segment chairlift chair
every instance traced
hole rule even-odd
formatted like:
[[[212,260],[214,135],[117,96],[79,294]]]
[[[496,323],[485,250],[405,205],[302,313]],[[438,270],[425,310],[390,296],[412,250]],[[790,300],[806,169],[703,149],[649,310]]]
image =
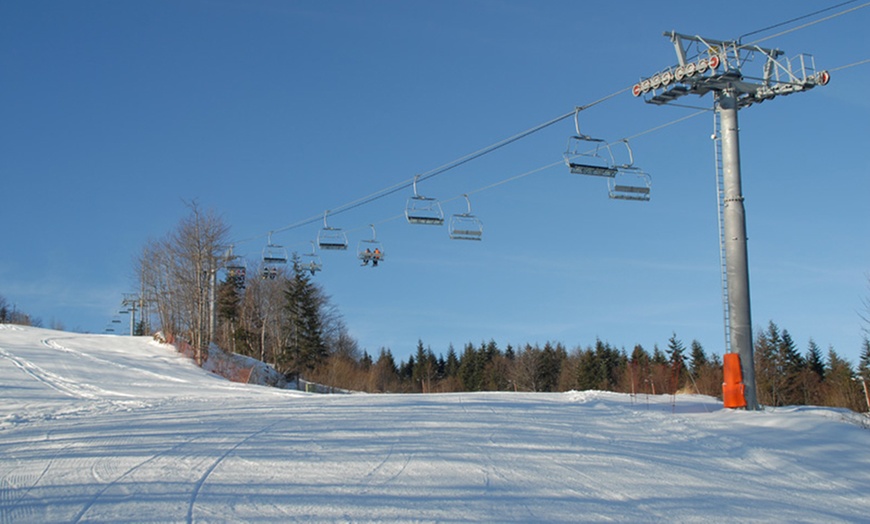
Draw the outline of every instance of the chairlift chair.
[[[317,271],[322,270],[322,263],[320,257],[316,254],[315,245],[312,240],[312,251],[310,254],[306,254],[302,256],[302,260],[300,262],[302,268],[310,272],[313,277]]]
[[[227,279],[234,281],[237,289],[241,290],[245,288],[246,273],[246,266],[242,257],[236,256],[233,255],[233,246],[230,245],[225,256]]]
[[[620,170],[615,178],[608,180],[609,188],[609,198],[614,199],[641,201],[650,201],[651,180],[648,174],[638,169],[633,170]]]
[[[416,175],[413,182],[414,195],[407,200],[405,212],[407,221],[412,224],[434,225],[439,226],[444,223],[444,217],[442,208],[438,200],[434,198],[419,195],[417,191],[417,181],[420,175]]]
[[[327,220],[328,210],[324,214],[324,227],[318,232],[317,241],[318,247],[323,250],[346,250],[348,246],[348,242],[346,234],[339,228],[333,228],[328,225]]]
[[[247,275],[246,267],[238,262],[232,262],[232,265],[226,266],[227,279],[231,280],[235,283],[235,287],[239,290],[245,289],[246,285],[246,273]]]
[[[265,264],[269,265],[274,264],[286,264],[288,260],[287,250],[282,245],[273,244],[271,240],[271,231],[268,236],[268,243],[264,248],[262,254],[262,259]]]
[[[564,159],[571,173],[611,178],[616,175],[617,170],[614,166],[615,162],[609,145],[604,140],[585,135],[579,130],[579,107],[575,113],[575,125],[576,135],[569,137]],[[594,143],[594,149],[588,150]]]
[[[370,224],[372,231],[372,238],[360,240],[357,249],[357,257],[362,261],[362,265],[366,267],[371,261],[372,267],[377,267],[379,262],[383,261],[385,253],[381,242],[377,240],[374,225]]]
[[[650,201],[651,180],[649,175],[634,165],[633,153],[627,140],[623,140],[629,155],[628,163],[616,166],[617,170],[617,174],[612,178],[608,180],[609,192],[610,199],[616,199],[638,201]]]
[[[471,208],[470,201],[466,193],[465,197],[467,205],[467,212],[459,214],[452,215],[449,226],[449,235],[451,239],[460,240],[469,240],[478,241],[482,240],[483,225],[481,221],[471,213]]]

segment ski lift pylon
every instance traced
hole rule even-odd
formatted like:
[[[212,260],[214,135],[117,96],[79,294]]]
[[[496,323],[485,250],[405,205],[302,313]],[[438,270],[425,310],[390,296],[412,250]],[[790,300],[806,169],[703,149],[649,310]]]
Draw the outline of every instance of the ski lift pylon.
[[[580,108],[576,108],[574,117],[576,134],[568,138],[568,146],[563,156],[566,164],[569,168],[571,173],[612,178],[617,174],[617,170],[614,166],[615,162],[609,145],[604,140],[585,135],[579,129],[579,116]],[[589,149],[594,143],[594,149]]]
[[[444,222],[444,217],[442,209],[438,200],[434,198],[419,195],[417,191],[417,182],[420,175],[415,175],[413,185],[414,195],[407,200],[405,212],[407,221],[412,224],[434,225],[441,226]]]
[[[451,239],[460,240],[471,240],[478,241],[482,240],[483,226],[481,221],[471,213],[471,205],[467,194],[463,194],[467,204],[467,209],[466,213],[456,214],[452,215],[449,226],[449,235]]]
[[[348,246],[348,242],[346,234],[339,228],[330,227],[327,222],[327,217],[329,212],[328,210],[324,212],[324,226],[319,232],[317,238],[318,247],[322,250],[346,250]]]
[[[649,175],[634,165],[633,152],[627,139],[621,140],[625,145],[629,155],[628,163],[616,166],[617,172],[615,176],[608,180],[609,192],[609,198],[614,199],[640,201],[650,201],[651,180]]]
[[[373,267],[377,267],[379,262],[383,260],[385,254],[381,243],[377,240],[375,228],[373,224],[369,224],[372,231],[372,238],[360,240],[358,244],[357,253],[358,258],[361,260],[363,266],[368,265],[370,261]]]

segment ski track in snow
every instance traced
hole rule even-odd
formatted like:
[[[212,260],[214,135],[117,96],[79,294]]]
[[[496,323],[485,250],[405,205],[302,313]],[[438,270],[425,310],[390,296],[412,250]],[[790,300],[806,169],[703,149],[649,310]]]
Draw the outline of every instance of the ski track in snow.
[[[839,410],[808,407],[753,413],[723,410],[715,400],[699,397],[628,396],[601,392],[573,392],[562,394],[494,393],[427,395],[309,395],[220,381],[147,339],[77,335],[0,325],[0,520],[0,524],[24,522],[236,521],[325,522],[657,522],[744,521],[865,522],[870,501],[870,434],[862,417]]]

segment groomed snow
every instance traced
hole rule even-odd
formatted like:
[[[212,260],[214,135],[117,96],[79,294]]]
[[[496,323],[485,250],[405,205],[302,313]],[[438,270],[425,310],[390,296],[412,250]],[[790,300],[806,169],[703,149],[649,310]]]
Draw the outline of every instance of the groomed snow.
[[[75,334],[0,324],[0,522],[396,522],[719,522],[723,521],[822,522],[870,521],[870,435],[865,418],[847,411],[822,408],[791,408],[757,412],[725,411],[715,399],[699,396],[636,396],[598,392],[551,394],[493,393],[426,395],[314,395],[227,382],[196,367],[168,347],[143,338]]]

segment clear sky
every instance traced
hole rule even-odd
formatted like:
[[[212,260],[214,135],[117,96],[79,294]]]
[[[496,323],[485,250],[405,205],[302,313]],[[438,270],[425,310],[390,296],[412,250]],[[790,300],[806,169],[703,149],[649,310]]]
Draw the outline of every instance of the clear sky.
[[[835,1],[757,2],[686,2],[466,1],[29,1],[0,2],[0,293],[22,310],[70,330],[102,332],[119,309],[122,293],[134,290],[133,261],[147,240],[164,236],[189,212],[184,202],[194,200],[224,217],[239,253],[256,266],[268,234],[390,187],[619,91],[677,61],[666,30],[728,40],[839,4]],[[349,232],[350,251],[321,253],[325,268],[317,277],[363,348],[373,353],[386,346],[404,360],[420,339],[437,354],[494,339],[500,346],[557,341],[571,348],[605,340],[621,348],[664,346],[673,333],[687,345],[695,338],[710,352],[722,353],[723,337],[711,112],[647,132],[696,113],[699,109],[652,106],[626,92],[580,113],[581,131],[611,142],[631,136],[636,163],[652,177],[652,201],[645,203],[609,200],[605,180],[571,174],[559,161],[575,125],[570,118],[481,158],[420,183],[418,193],[440,199],[447,216],[466,211],[462,193],[471,193],[472,212],[484,222],[483,242],[450,241],[446,228],[407,224],[402,216],[410,188],[329,218],[329,225]],[[763,41],[791,56],[812,53],[817,69],[833,69],[829,85],[740,110],[741,157],[748,232],[753,325],[761,329],[774,320],[805,351],[810,337],[856,363],[862,336],[860,313],[870,292],[868,139],[870,64],[849,66],[868,58],[869,7]],[[354,256],[358,241],[370,237],[373,222],[388,257],[377,269],[360,267]],[[271,240],[301,253],[309,252],[321,223],[276,232]],[[857,1],[744,39],[766,38],[863,4]],[[685,102],[702,110],[713,106],[709,95]],[[744,66],[749,74],[760,74],[760,62]],[[506,183],[501,182],[552,164],[556,165]]]

